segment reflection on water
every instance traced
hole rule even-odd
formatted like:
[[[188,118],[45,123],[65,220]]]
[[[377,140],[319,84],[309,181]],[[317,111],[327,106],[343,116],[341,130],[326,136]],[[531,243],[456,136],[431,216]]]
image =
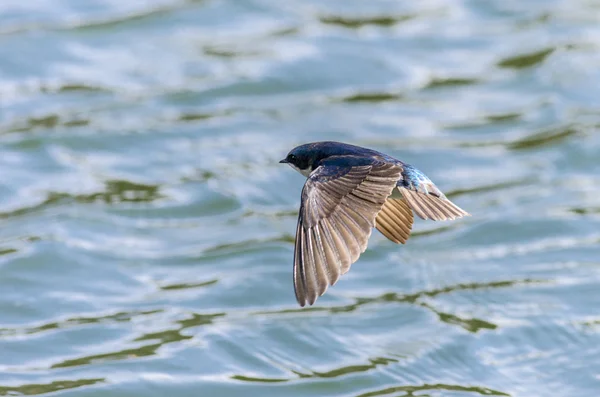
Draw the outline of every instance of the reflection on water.
[[[439,384],[424,384],[426,385],[414,386],[401,386],[388,388],[381,390],[361,394],[357,397],[366,397],[383,396],[402,392],[402,394],[398,394],[398,396],[413,396],[415,392],[430,391],[446,391],[470,393],[478,394],[486,396],[486,395],[497,396],[511,396],[508,394],[486,388],[476,387],[467,387],[455,385]]]
[[[61,2],[1,2],[0,7],[0,171],[0,395],[97,395],[424,396],[595,396],[600,388],[600,260],[600,161],[600,19],[597,5],[587,1],[508,2],[374,2],[159,0],[135,2],[65,0]],[[472,217],[452,223],[417,222],[409,243],[397,247],[375,232],[363,257],[314,307],[301,309],[295,302],[291,277],[294,231],[303,179],[276,162],[295,145],[327,138],[376,148],[421,168]]]
[[[534,52],[515,56],[504,59],[499,62],[498,66],[505,68],[514,68],[518,69],[531,67],[541,63],[550,55],[554,52],[554,48],[550,48]]]
[[[223,316],[225,314],[207,315],[203,315],[194,313],[191,318],[183,320],[177,322],[178,328],[149,334],[145,334],[134,339],[133,342],[156,341],[156,343],[147,344],[136,348],[122,350],[117,352],[113,352],[83,357],[65,361],[52,365],[52,368],[62,368],[66,367],[87,365],[100,362],[116,360],[135,359],[135,358],[148,356],[156,354],[157,349],[168,343],[173,343],[182,341],[193,338],[192,336],[180,334],[182,331],[188,328],[211,324],[214,318]]]
[[[46,384],[30,384],[13,387],[0,387],[0,395],[40,395],[65,390],[94,385],[105,381],[105,379],[81,379],[73,381],[69,380],[65,381],[56,381]]]

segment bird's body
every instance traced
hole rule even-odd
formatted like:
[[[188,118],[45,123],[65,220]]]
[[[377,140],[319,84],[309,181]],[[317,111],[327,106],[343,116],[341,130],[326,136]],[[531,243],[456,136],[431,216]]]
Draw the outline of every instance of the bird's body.
[[[296,147],[280,163],[287,163],[307,178],[302,193],[296,236],[294,259],[294,285],[297,300],[301,306],[311,304],[343,275],[365,250],[373,227],[377,229],[390,240],[396,243],[405,243],[410,234],[413,221],[412,210],[423,219],[442,220],[459,218],[469,214],[448,200],[429,178],[416,168],[392,157],[374,150],[337,142],[315,142]]]

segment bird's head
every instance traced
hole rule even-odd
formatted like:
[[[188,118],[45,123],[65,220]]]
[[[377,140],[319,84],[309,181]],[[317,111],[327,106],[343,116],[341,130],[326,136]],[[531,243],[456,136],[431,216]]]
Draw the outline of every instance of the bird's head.
[[[297,147],[291,150],[285,158],[280,161],[280,163],[288,164],[297,171],[303,175],[307,177],[314,169],[313,165],[317,162],[318,151],[313,149],[310,144],[306,144]]]
[[[352,155],[357,156],[365,156],[380,155],[380,153],[367,149],[356,146],[338,142],[330,141],[323,141],[304,144],[296,147],[289,152],[285,159],[281,160],[280,163],[286,163],[306,177],[321,164],[322,161],[332,157]]]

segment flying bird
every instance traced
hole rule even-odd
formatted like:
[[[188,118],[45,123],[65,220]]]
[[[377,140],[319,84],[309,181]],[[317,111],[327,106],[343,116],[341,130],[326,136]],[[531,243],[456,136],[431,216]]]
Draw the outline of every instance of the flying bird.
[[[307,178],[301,194],[301,201],[297,226],[294,253],[293,280],[296,298],[300,306],[310,305],[343,275],[367,248],[368,240],[374,227],[392,242],[404,244],[409,237],[413,222],[413,213],[425,220],[448,220],[470,215],[449,200],[426,175],[411,165],[374,150],[343,143],[327,141],[304,144],[293,149],[280,163],[288,164]]]

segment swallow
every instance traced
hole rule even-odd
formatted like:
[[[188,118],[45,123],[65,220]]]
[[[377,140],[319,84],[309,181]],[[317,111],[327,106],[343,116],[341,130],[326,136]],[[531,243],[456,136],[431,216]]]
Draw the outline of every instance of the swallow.
[[[293,281],[296,298],[300,306],[313,305],[319,296],[323,295],[329,286],[333,286],[367,248],[368,241],[374,227],[395,244],[406,243],[413,225],[413,212],[422,219],[438,221],[455,219],[471,215],[449,200],[426,175],[413,166],[374,150],[339,142],[325,141],[305,144],[292,149],[280,163],[288,164],[307,178],[301,193],[301,201],[296,231],[293,270]]]

